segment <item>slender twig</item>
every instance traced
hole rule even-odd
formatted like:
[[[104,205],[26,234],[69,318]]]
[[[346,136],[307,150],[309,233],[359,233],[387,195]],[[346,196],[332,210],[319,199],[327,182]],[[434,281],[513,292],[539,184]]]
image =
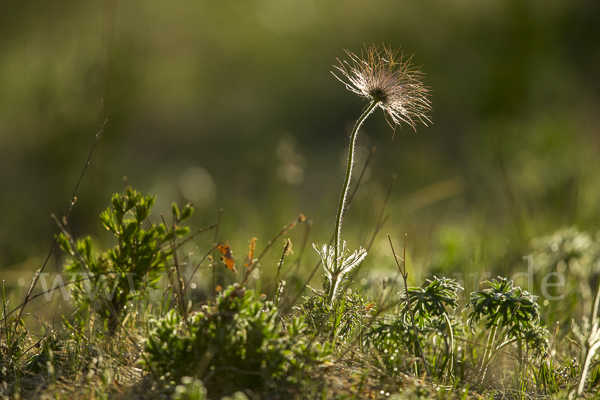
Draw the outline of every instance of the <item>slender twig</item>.
[[[190,275],[190,276],[186,284],[186,287],[190,287],[191,281],[193,277],[199,268],[202,263],[216,250],[219,244],[215,244],[205,255],[197,264],[196,266]]]
[[[87,277],[68,282],[56,286],[51,290],[47,291],[43,291],[35,294],[30,297],[29,302],[39,297],[57,289],[60,289],[67,286],[78,283],[86,281],[94,278],[97,276],[105,275],[109,275],[111,273],[97,273],[95,276],[89,275]],[[11,315],[19,309],[23,304],[22,302],[21,304],[7,314],[6,317]]]
[[[276,288],[280,287],[279,286],[279,281],[280,273],[283,263],[285,257],[288,252],[291,241],[288,239],[285,244],[283,250],[278,266],[276,278]]]
[[[275,242],[277,240],[284,234],[289,230],[295,227],[298,223],[306,221],[306,217],[302,214],[298,214],[300,215],[282,228],[267,244],[263,250],[252,264],[257,264],[265,255],[270,248]]]
[[[219,223],[216,223],[208,227],[200,229],[194,233],[189,235],[187,238],[177,243],[177,249],[178,249],[184,244],[191,240],[197,235],[206,231],[211,230],[218,227]]]
[[[213,282],[212,289],[213,291],[216,287],[216,264],[214,263],[216,250],[219,243],[218,241],[218,237],[221,219],[223,213],[223,209],[222,207],[219,211],[219,215],[217,221],[217,226],[213,242],[213,252],[212,256],[213,260],[213,272],[212,277],[213,275]]]
[[[284,276],[284,279],[289,275],[293,273],[292,281],[295,282],[298,280],[298,275],[300,268],[303,256],[307,245],[310,232],[310,228],[312,224],[312,220],[308,219],[305,225],[305,229],[302,243],[298,257],[295,261],[292,267]],[[286,297],[279,307],[282,313],[285,314],[288,308],[287,306],[288,304],[292,305],[293,303],[288,302],[289,297]],[[301,293],[303,289],[301,289],[300,292]]]
[[[291,245],[291,240],[288,238],[284,246],[283,250],[278,266],[275,284],[275,305],[279,307],[280,300],[282,296],[285,285],[285,280],[279,281],[280,274],[283,264],[285,256],[286,256]]]
[[[77,195],[80,185],[86,172],[100,137],[103,132],[107,122],[107,120],[102,121],[103,107],[102,103],[100,115],[99,128],[96,134],[95,139],[83,169],[78,180],[71,198],[68,209],[64,218],[65,221],[68,220],[73,207],[77,199],[76,195]],[[40,275],[45,269],[58,242],[58,235],[56,235],[49,251],[41,268],[34,273],[33,277],[25,299],[21,305],[18,315],[15,322],[15,330],[22,316],[24,310],[30,299],[31,294],[37,283]],[[13,347],[10,348],[9,353],[10,355],[13,351]]]
[[[299,216],[285,226],[268,242],[263,250],[255,260],[250,260],[250,262],[246,269],[245,275],[242,281],[242,285],[246,284],[250,273],[252,270],[253,266],[257,265],[260,261],[266,254],[273,244],[284,234],[289,230],[295,227],[298,223],[306,221],[306,217],[302,214],[299,214]]]
[[[172,227],[172,235],[168,234],[169,242],[171,246],[171,253],[173,257],[174,266],[176,271],[176,277],[178,290],[179,302],[180,311],[185,320],[187,320],[187,306],[185,303],[185,289],[182,277],[180,272],[177,254],[176,243],[176,222],[174,217]],[[162,213],[161,212],[160,216],[167,232],[169,232],[168,226]]]
[[[408,283],[407,285],[408,274],[406,271],[406,247],[407,235],[405,235],[404,248],[403,257],[401,258],[396,254],[393,245],[390,235],[388,235],[389,242],[393,253],[394,259],[403,278],[404,282],[406,298],[411,317],[412,326],[415,336],[415,340],[419,350],[422,359],[427,373],[430,378],[431,376],[424,354],[418,338],[418,335],[414,318],[414,313],[411,306],[410,298],[408,290]],[[403,262],[401,263],[397,260],[399,259]]]
[[[298,271],[301,265],[302,259],[307,245],[310,232],[310,228],[312,224],[312,220],[308,219],[306,225],[305,223],[305,228],[303,237],[298,257],[297,257],[289,271],[284,275],[284,278],[293,273],[294,273],[294,277],[297,277]]]

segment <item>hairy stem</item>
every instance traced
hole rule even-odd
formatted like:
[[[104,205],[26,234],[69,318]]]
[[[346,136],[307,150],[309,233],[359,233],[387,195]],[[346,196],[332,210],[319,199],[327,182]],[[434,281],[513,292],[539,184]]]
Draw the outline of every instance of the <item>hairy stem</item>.
[[[431,377],[430,371],[428,367],[426,359],[418,338],[418,333],[414,317],[414,312],[412,308],[408,289],[408,285],[407,281],[408,277],[408,273],[406,271],[406,247],[407,235],[405,234],[403,257],[401,257],[403,269],[398,261],[398,257],[399,258],[395,252],[392,241],[390,235],[388,235],[388,238],[394,258],[404,282],[406,299],[407,304],[409,312],[411,318],[412,326],[415,337],[415,344],[421,356],[425,368],[428,376]]]
[[[331,280],[330,283],[329,291],[327,299],[328,304],[329,304],[333,305],[333,301],[337,290],[339,274],[332,274]]]
[[[338,274],[340,271],[340,267],[338,264],[340,261],[340,256],[339,251],[341,240],[341,230],[344,211],[349,189],[354,161],[354,157],[357,133],[358,133],[359,129],[368,116],[372,113],[379,103],[379,101],[374,100],[363,113],[357,121],[351,134],[348,156],[346,175],[339,202],[336,219],[335,237],[334,241],[335,255],[334,262],[335,264],[333,274]],[[334,292],[334,282],[331,282],[328,298],[328,302],[333,302]]]

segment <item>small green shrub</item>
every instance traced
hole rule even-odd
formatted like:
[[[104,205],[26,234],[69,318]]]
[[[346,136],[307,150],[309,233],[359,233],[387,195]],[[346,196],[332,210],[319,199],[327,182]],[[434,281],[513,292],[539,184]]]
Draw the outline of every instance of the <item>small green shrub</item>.
[[[118,245],[105,252],[96,253],[91,237],[75,242],[64,231],[59,237],[59,243],[62,249],[70,255],[64,267],[64,272],[71,281],[78,281],[72,285],[72,296],[76,305],[83,310],[92,309],[108,323],[109,332],[114,333],[119,325],[120,316],[129,302],[140,295],[148,287],[155,288],[160,278],[159,271],[170,272],[169,262],[172,257],[173,248],[169,241],[176,237],[185,236],[190,230],[186,227],[178,227],[178,223],[190,217],[194,211],[190,204],[181,213],[174,203],[173,208],[174,225],[169,228],[162,224],[158,225],[147,221],[155,201],[155,196],[145,196],[132,189],[128,188],[125,194],[113,194],[112,201],[113,208],[105,210],[100,217],[103,226],[115,236]]]
[[[200,311],[192,313],[187,320],[171,310],[163,319],[155,319],[150,322],[153,327],[145,345],[144,366],[171,386],[180,381],[183,376],[191,376],[201,379],[209,389],[222,390],[227,394],[245,388],[263,390],[268,389],[270,384],[286,382],[292,384],[299,382],[311,366],[326,360],[331,353],[329,345],[321,345],[306,335],[307,325],[301,317],[292,317],[286,321],[281,321],[275,303],[257,298],[253,292],[241,286],[229,286],[218,298],[215,306],[204,306]]]

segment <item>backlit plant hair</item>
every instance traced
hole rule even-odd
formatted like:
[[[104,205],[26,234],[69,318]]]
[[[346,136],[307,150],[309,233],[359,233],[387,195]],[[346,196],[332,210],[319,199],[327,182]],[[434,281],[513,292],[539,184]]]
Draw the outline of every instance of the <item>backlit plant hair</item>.
[[[346,243],[341,240],[342,219],[350,184],[354,159],[355,146],[357,134],[362,124],[371,113],[378,107],[382,108],[396,126],[403,121],[416,130],[415,118],[424,123],[431,122],[426,113],[432,109],[427,98],[428,90],[421,82],[422,74],[419,69],[411,66],[410,57],[404,61],[402,53],[389,47],[371,45],[359,56],[346,50],[351,62],[338,60],[340,66],[334,66],[349,81],[347,82],[335,75],[350,91],[368,99],[370,103],[357,121],[351,133],[346,173],[337,212],[335,234],[333,247],[324,245],[320,248],[316,244],[312,245],[322,258],[326,275],[329,281],[328,300],[332,303],[343,278],[365,258],[367,253],[363,247],[353,253],[346,249]]]

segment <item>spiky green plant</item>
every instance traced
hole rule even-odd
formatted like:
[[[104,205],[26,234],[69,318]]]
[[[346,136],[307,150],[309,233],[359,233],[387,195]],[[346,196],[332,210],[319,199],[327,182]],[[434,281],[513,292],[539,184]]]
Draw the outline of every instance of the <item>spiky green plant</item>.
[[[518,287],[514,286],[514,281],[499,276],[499,280],[494,279],[483,282],[491,287],[490,288],[471,293],[471,297],[464,309],[471,308],[467,321],[473,330],[479,321],[485,320],[485,326],[489,330],[488,337],[480,369],[480,381],[484,381],[487,367],[496,351],[505,346],[516,341],[519,354],[518,360],[522,360],[522,340],[528,338],[527,333],[533,332],[539,324],[539,306],[536,302],[537,297]],[[499,344],[495,344],[499,328],[501,331],[499,337]]]
[[[446,365],[449,365],[448,376],[452,373],[454,346],[454,335],[447,307],[454,310],[458,307],[458,291],[463,289],[455,280],[451,279],[434,277],[434,280],[426,280],[429,284],[423,288],[421,287],[412,287],[408,288],[408,297],[411,301],[403,301],[400,306],[400,312],[406,325],[411,324],[411,311],[414,318],[415,324],[421,329],[427,325],[431,324],[433,318],[441,318],[444,320],[448,334],[450,339],[448,345],[448,356],[444,361],[441,370],[445,369]],[[406,292],[402,291],[400,298],[406,299]]]

